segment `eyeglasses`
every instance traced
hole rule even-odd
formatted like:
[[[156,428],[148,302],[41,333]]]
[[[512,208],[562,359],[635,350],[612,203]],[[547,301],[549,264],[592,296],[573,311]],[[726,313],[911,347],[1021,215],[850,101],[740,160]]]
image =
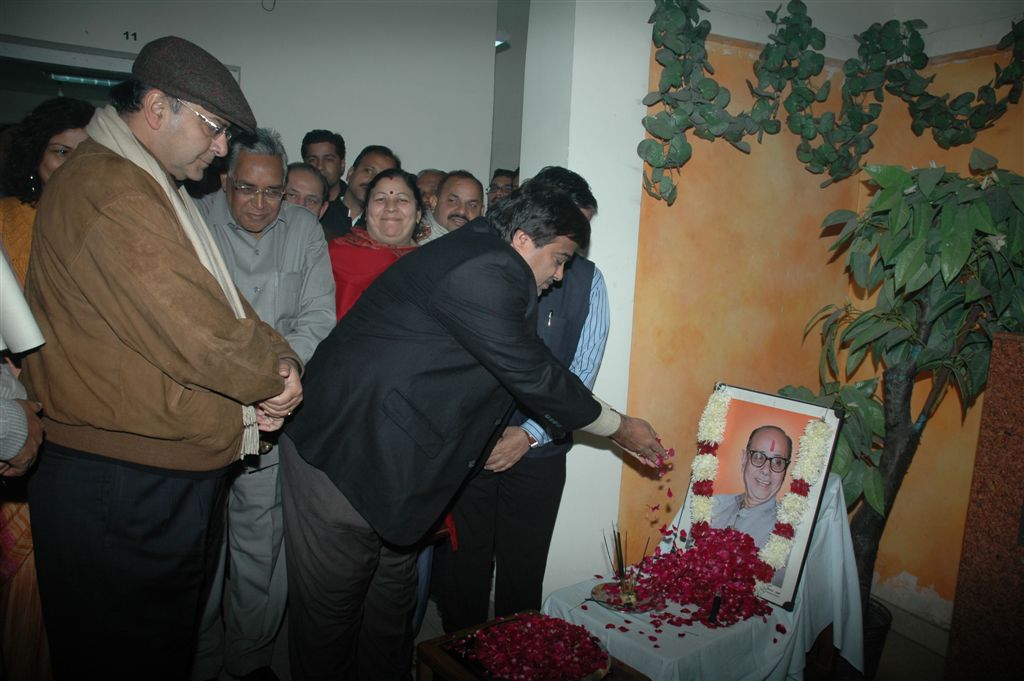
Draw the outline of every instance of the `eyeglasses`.
[[[488,188],[488,193],[497,193],[508,194],[512,192],[513,188],[512,184],[502,184],[500,185],[491,183]]]
[[[245,183],[233,179],[232,185],[236,191],[248,198],[253,198],[262,194],[265,199],[272,202],[277,202],[281,201],[285,193],[284,187],[267,187],[260,189]]]
[[[285,191],[285,196],[289,202],[296,204],[301,204],[312,210],[318,210],[322,206],[324,202],[322,198],[314,195],[310,195],[303,197],[299,192],[289,189]]]
[[[233,131],[230,123],[219,124],[210,118],[200,112],[179,98],[175,98],[178,102],[197,116],[207,127],[207,133],[211,138],[215,138],[222,134],[225,135],[226,140],[230,140],[233,135]]]
[[[770,470],[775,473],[781,473],[786,470],[790,462],[790,458],[778,457],[770,457],[762,451],[756,450],[747,450],[748,459],[753,466],[760,469],[765,465],[766,461],[769,462]]]

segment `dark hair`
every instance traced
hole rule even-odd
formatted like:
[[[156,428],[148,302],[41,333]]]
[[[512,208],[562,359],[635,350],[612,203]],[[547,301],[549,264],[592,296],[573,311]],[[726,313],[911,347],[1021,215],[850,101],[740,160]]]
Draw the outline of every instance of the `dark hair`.
[[[449,179],[467,179],[473,181],[479,187],[481,194],[481,198],[484,194],[484,189],[481,182],[471,173],[465,170],[455,170],[444,174],[437,186],[437,195],[440,196],[441,191]]]
[[[578,208],[597,212],[597,202],[586,180],[578,174],[561,166],[545,166],[529,182],[541,182],[555,186],[568,193]]]
[[[351,168],[357,168],[364,157],[369,154],[376,154],[385,156],[390,158],[395,162],[396,168],[401,168],[401,161],[389,147],[381,145],[369,145],[362,149],[350,167]]]
[[[782,428],[774,425],[763,425],[752,430],[748,439],[746,446],[746,450],[749,451],[751,443],[759,433],[765,430],[774,430],[780,432],[785,439],[786,446],[787,450],[786,455],[787,459],[791,458],[793,444],[792,440]]]
[[[559,236],[565,236],[574,241],[581,250],[589,245],[590,225],[568,193],[550,184],[531,182],[513,192],[504,200],[496,204],[487,216],[493,226],[498,229],[504,239],[510,242],[516,231],[521,230],[529,236],[537,247],[543,247]]]
[[[366,197],[366,203],[368,204],[373,191],[378,183],[382,180],[392,178],[400,179],[406,183],[413,195],[416,207],[421,216],[420,221],[414,229],[412,237],[414,241],[421,237],[426,227],[424,220],[426,214],[421,192],[417,184],[417,177],[397,167],[383,170],[373,177],[367,186]],[[366,222],[366,211],[364,210],[361,222],[364,226]]]
[[[95,110],[92,104],[78,99],[58,97],[44,101],[32,110],[10,134],[10,145],[5,154],[2,177],[5,194],[17,197],[24,203],[35,203],[38,199],[43,186],[36,176],[38,168],[50,139],[65,130],[83,128],[90,122]]]
[[[346,148],[344,139],[340,134],[324,129],[315,129],[307,133],[302,140],[300,150],[300,156],[305,159],[307,147],[312,144],[323,143],[331,143],[334,147],[339,159],[344,159],[346,155]]]
[[[110,89],[108,97],[110,103],[119,114],[135,113],[141,110],[144,96],[154,87],[135,78],[128,78]],[[181,109],[177,99],[172,99],[172,110],[176,113]]]
[[[287,165],[286,183],[292,172],[296,170],[304,170],[311,173],[320,180],[322,187],[322,192],[323,202],[327,203],[329,200],[330,187],[326,179],[320,171],[313,165],[303,162],[296,162]]]
[[[519,173],[518,169],[514,170],[503,168],[496,168],[492,175],[491,181],[493,184],[494,178],[500,176],[504,176],[515,177]]]

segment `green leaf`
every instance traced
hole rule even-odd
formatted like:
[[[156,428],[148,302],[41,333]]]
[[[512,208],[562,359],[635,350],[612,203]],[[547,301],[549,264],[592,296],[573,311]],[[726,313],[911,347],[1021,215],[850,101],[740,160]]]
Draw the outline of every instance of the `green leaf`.
[[[750,143],[744,140],[736,141],[735,142],[730,140],[730,144],[742,152],[746,154],[751,154],[751,148]]]
[[[891,326],[891,322],[881,319],[876,318],[863,325],[859,326],[851,325],[843,335],[843,341],[850,341],[850,350],[854,351],[885,335]],[[849,332],[856,329],[854,333]]]
[[[865,467],[863,463],[857,459],[854,459],[843,479],[843,491],[847,507],[851,506],[859,499],[863,492],[863,478]]]
[[[823,315],[827,312],[831,313],[837,306],[833,303],[828,303],[815,312],[810,318],[803,331],[803,335],[805,338],[812,327],[816,325]]]
[[[924,267],[925,259],[926,237],[922,235],[914,238],[900,254],[897,259],[894,270],[894,282],[896,289],[902,289],[911,277]]]
[[[895,188],[903,189],[909,187],[912,183],[912,177],[903,167],[896,166],[867,165],[864,169],[882,189]]]
[[[972,150],[969,163],[970,170],[977,172],[990,170],[998,166],[998,160],[980,149],[976,148]]]
[[[857,285],[866,289],[868,286],[868,275],[871,264],[871,258],[869,254],[858,252],[851,252],[849,255],[849,268]]]
[[[860,365],[870,347],[869,345],[864,345],[857,350],[849,353],[847,357],[846,368],[846,376],[852,375]]]
[[[831,471],[841,477],[845,475],[850,467],[853,456],[848,443],[841,435],[836,444],[835,454],[832,461]]]
[[[719,92],[720,86],[714,79],[708,78],[702,78],[697,84],[697,88],[705,99],[709,100],[713,100]]]
[[[894,233],[898,233],[908,222],[911,216],[911,210],[906,201],[901,196],[899,202],[890,210],[889,217],[889,227]]]
[[[680,135],[673,138],[670,143],[666,160],[677,166],[680,166],[686,163],[692,155],[692,148],[683,135]]]
[[[825,101],[829,98],[831,87],[831,81],[825,81],[822,85],[817,92],[815,96],[815,100],[820,103]]]
[[[968,210],[968,220],[969,226],[975,230],[988,234],[997,234],[998,232],[994,224],[991,212],[987,203],[981,202],[971,203]]]
[[[664,162],[664,156],[662,148],[662,144],[652,139],[645,139],[638,144],[637,153],[640,158],[653,166],[661,166]]]
[[[810,389],[803,386],[795,386],[787,385],[779,390],[778,394],[782,396],[815,404],[819,403],[820,398]]]
[[[922,169],[918,174],[917,178],[918,182],[918,187],[925,197],[930,198],[935,187],[945,174],[945,166],[942,167]]]
[[[908,279],[905,288],[905,292],[909,294],[920,289],[927,285],[939,274],[940,266],[940,258],[936,255],[932,255],[928,261],[928,265],[918,271]]]
[[[980,281],[972,277],[967,283],[966,288],[966,292],[964,296],[964,303],[969,304],[988,297],[992,294],[986,287],[982,285]]]
[[[1024,186],[1019,185],[1008,186],[1007,190],[1012,200],[1018,211],[1024,213]]]
[[[654,136],[663,140],[668,141],[675,135],[675,131],[671,123],[668,115],[664,112],[660,112],[655,116],[648,116],[643,119],[643,124],[646,130]]]
[[[872,467],[866,469],[863,479],[863,491],[866,502],[880,515],[884,517],[885,513],[884,485],[879,469]]]
[[[973,231],[968,222],[968,210],[962,208],[957,210],[953,221],[946,220],[940,229],[941,249],[940,256],[943,281],[948,285],[957,277],[970,255]]]
[[[892,209],[895,206],[902,200],[902,188],[898,187],[889,187],[877,193],[873,199],[870,208],[873,212],[878,213]]]
[[[651,92],[646,95],[642,100],[644,105],[649,107],[654,105],[663,100],[661,92]]]

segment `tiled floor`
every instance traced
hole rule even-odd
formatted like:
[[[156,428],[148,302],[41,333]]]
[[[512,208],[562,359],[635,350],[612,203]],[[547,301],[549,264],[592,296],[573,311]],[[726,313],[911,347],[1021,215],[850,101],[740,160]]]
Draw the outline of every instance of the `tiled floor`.
[[[945,658],[931,650],[891,630],[888,634],[876,677],[876,681],[942,681],[945,670]]]

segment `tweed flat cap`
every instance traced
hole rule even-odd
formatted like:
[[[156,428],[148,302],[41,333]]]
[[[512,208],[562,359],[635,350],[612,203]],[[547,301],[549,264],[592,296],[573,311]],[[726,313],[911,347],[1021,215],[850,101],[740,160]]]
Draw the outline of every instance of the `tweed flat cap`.
[[[238,84],[227,68],[211,54],[191,42],[176,36],[167,36],[152,41],[143,47],[133,64],[132,73],[135,78],[172,96],[195,103],[251,133],[257,125],[254,115]]]

